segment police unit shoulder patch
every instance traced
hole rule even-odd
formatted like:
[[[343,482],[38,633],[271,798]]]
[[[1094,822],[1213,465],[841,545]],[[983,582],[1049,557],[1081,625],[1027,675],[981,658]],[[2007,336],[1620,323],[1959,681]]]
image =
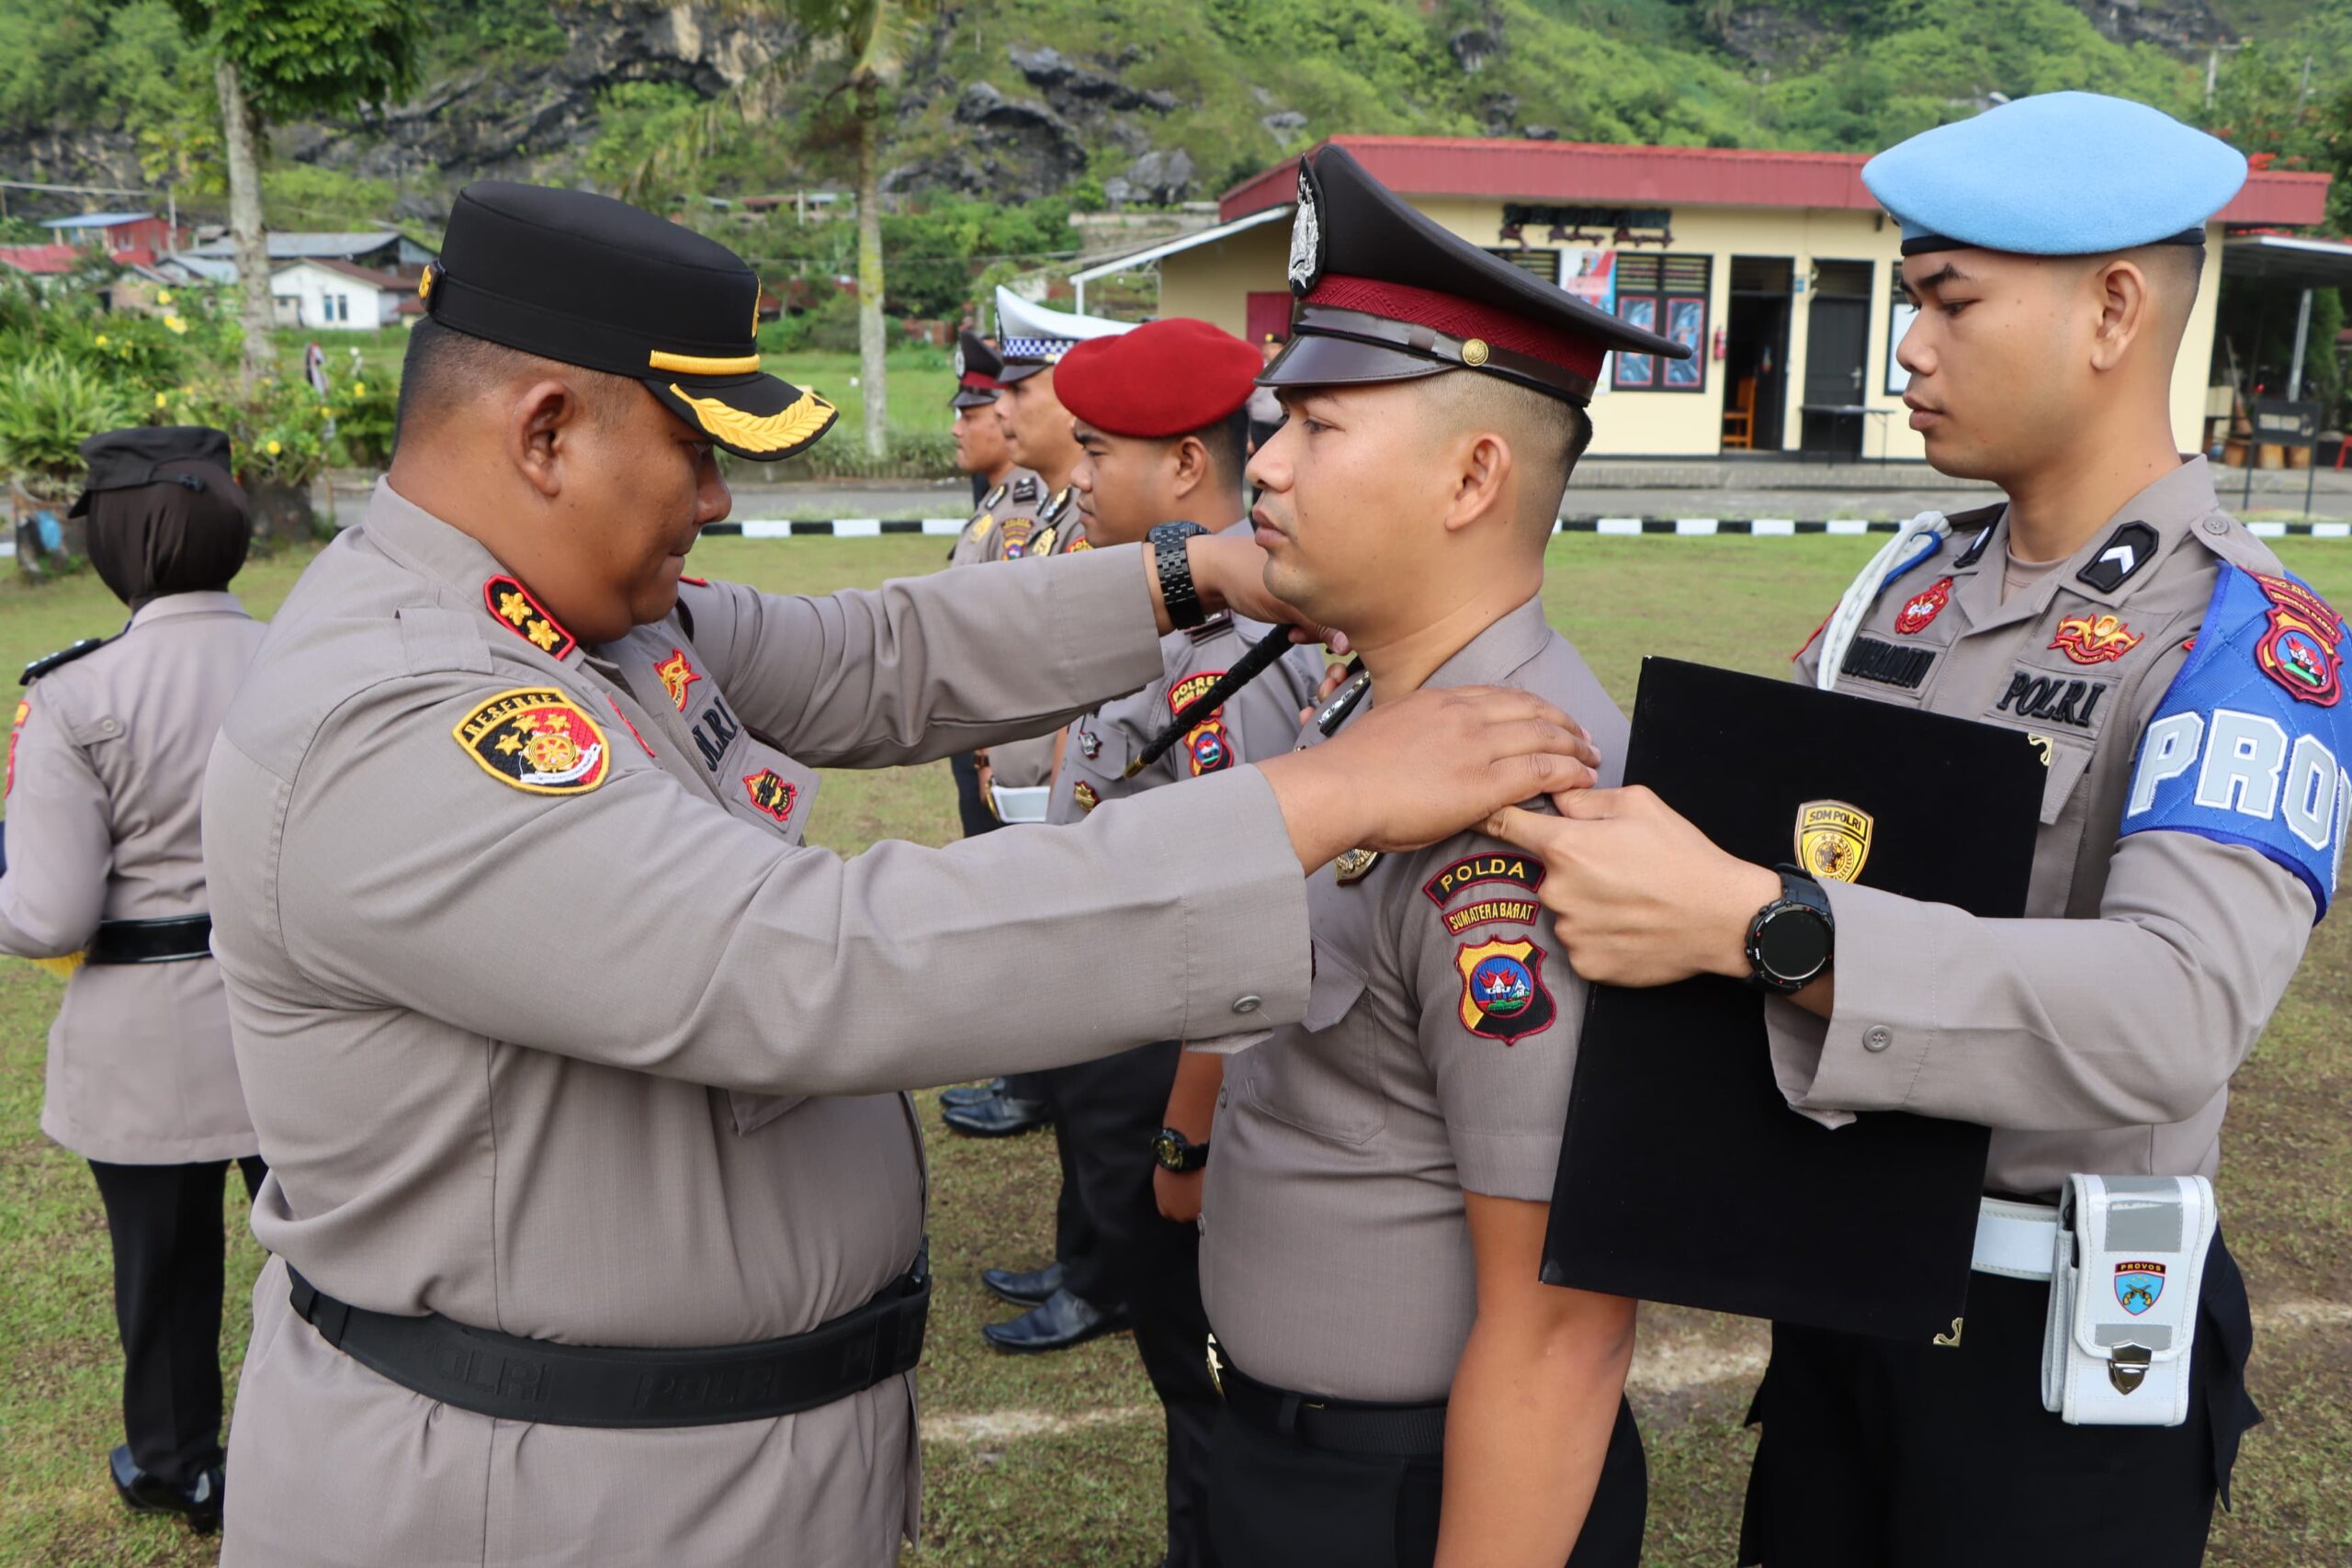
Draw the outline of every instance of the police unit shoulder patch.
[[[483,589],[485,604],[492,615],[509,629],[551,657],[560,660],[578,646],[575,638],[537,602],[516,578],[502,574],[486,580]]]
[[[1094,548],[1091,539],[1081,536],[1069,546],[1069,549],[1066,553],[1075,554],[1083,551],[1090,551]]]
[[[1007,518],[1001,525],[1003,552],[1007,558],[1022,558],[1027,552],[1027,547],[1035,524],[1034,520],[1023,518]]]
[[[1075,803],[1082,813],[1091,813],[1099,803],[1099,795],[1090,782],[1081,779],[1076,782],[1073,788],[1073,796]]]
[[[1894,631],[1905,636],[1917,635],[1933,622],[1949,602],[1953,581],[1952,577],[1947,576],[1916,593],[1902,605],[1894,622]]]
[[[1444,867],[1424,884],[1423,893],[1442,910],[1459,892],[1477,884],[1499,882],[1516,886],[1532,895],[1540,888],[1546,872],[1542,861],[1516,853],[1490,852],[1462,858]]]
[[[1795,847],[1798,864],[1815,878],[1851,883],[1857,879],[1868,857],[1874,823],[1871,814],[1841,801],[1825,799],[1804,803],[1799,807],[1795,829]]]
[[[700,672],[695,670],[682,649],[673,649],[672,655],[655,664],[655,672],[667,694],[678,711],[683,712],[687,705],[689,689],[692,684],[704,679]]]
[[[2064,652],[2074,663],[2085,665],[2116,661],[2137,647],[2143,639],[2143,634],[2133,634],[2119,615],[2109,613],[2093,615],[2088,614],[2063,618],[2049,647]]]
[[[2335,886],[2347,822],[2352,822],[2352,705],[2340,705],[2340,645],[2346,632],[2343,620],[2307,586],[2287,576],[2269,577],[2223,564],[2190,652],[2140,738],[2120,822],[2120,836],[2149,830],[2182,831],[2256,851],[2303,882],[2323,919]]]
[[[743,780],[748,797],[754,807],[780,824],[790,819],[797,800],[797,787],[769,768],[745,776]]]
[[[14,770],[19,737],[31,711],[28,699],[20,699],[17,705],[9,734],[6,762],[5,782],[0,782],[0,798],[4,798],[13,788]]]
[[[545,687],[510,689],[476,705],[452,728],[455,739],[483,771],[514,788],[536,795],[583,794],[599,786],[611,772],[605,735],[592,716],[562,691]]]
[[[1187,732],[1182,742],[1192,777],[1231,768],[1236,759],[1230,735],[1223,721],[1221,705],[1205,716]],[[1227,671],[1221,670],[1194,671],[1171,685],[1168,698],[1171,716],[1181,716],[1189,705],[1210,691]]]
[[[1548,1027],[1556,1018],[1556,1007],[1540,975],[1544,953],[1533,942],[1522,939],[1460,945],[1455,963],[1464,985],[1459,1011],[1462,1022],[1472,1033],[1501,1041],[1509,1046]]]
[[[2333,707],[2341,695],[2339,643],[2346,630],[2342,619],[2314,593],[2292,579],[2256,575],[2255,579],[2271,603],[2267,628],[2256,649],[2256,660],[2263,671],[2299,701]]]

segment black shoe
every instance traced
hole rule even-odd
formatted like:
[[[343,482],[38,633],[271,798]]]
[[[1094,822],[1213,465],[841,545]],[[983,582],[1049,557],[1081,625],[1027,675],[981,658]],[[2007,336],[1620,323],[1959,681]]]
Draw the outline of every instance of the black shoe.
[[[1025,1271],[994,1269],[985,1269],[980,1277],[983,1287],[999,1298],[1016,1306],[1032,1307],[1043,1304],[1063,1289],[1064,1269],[1057,1260],[1037,1269]]]
[[[1101,1310],[1064,1288],[1055,1292],[1048,1300],[1010,1322],[986,1325],[981,1330],[989,1345],[1011,1354],[1039,1354],[1069,1348],[1102,1336],[1126,1329],[1130,1325],[1124,1306]]]
[[[225,1488],[224,1472],[219,1465],[205,1470],[192,1485],[177,1487],[144,1472],[132,1459],[127,1446],[117,1446],[109,1455],[110,1479],[126,1506],[135,1513],[175,1515],[183,1518],[196,1534],[212,1534],[220,1527]]]
[[[999,1077],[981,1084],[949,1088],[940,1091],[939,1101],[943,1108],[962,1108],[976,1105],[1002,1096],[1006,1089],[1006,1078]]]
[[[1051,1117],[1045,1102],[1023,1100],[1001,1095],[978,1104],[943,1110],[943,1122],[949,1130],[962,1135],[985,1138],[1012,1136],[1050,1124]]]

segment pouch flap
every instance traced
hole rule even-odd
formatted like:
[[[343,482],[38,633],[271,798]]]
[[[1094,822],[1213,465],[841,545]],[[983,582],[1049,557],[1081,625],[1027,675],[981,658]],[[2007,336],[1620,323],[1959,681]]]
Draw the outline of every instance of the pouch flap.
[[[2129,1345],[2144,1350],[2154,1365],[2174,1360],[2191,1345],[2199,1302],[2203,1264],[2218,1222],[2211,1182],[2201,1177],[2109,1177],[2078,1174],[2070,1179],[2061,1222],[2070,1232],[2075,1265],[2073,1335],[2078,1351],[2098,1360],[2111,1360],[2118,1347]]]

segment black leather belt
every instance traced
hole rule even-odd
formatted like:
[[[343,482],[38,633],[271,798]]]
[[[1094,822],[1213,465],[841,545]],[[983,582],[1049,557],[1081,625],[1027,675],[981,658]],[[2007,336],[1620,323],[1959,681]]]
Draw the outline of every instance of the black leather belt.
[[[1321,1398],[1292,1393],[1260,1382],[1230,1365],[1217,1349],[1214,1371],[1227,1409],[1254,1427],[1315,1449],[1340,1453],[1394,1458],[1434,1458],[1443,1451],[1447,1404],[1388,1404]]]
[[[208,913],[169,919],[102,921],[85,954],[85,962],[91,964],[130,964],[172,962],[210,956],[209,942],[212,925]]]
[[[497,1419],[602,1428],[664,1428],[769,1419],[832,1404],[914,1369],[922,1353],[931,1288],[926,1249],[913,1268],[863,1306],[801,1334],[749,1344],[705,1348],[586,1348],[469,1327],[437,1314],[398,1315],[355,1307],[322,1293],[288,1266],[293,1307],[326,1341],[372,1371],[428,1398]]]

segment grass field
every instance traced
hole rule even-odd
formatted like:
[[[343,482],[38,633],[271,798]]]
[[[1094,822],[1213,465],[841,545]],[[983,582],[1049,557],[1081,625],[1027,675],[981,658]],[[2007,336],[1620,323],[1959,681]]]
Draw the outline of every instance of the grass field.
[[[974,1280],[984,1264],[1038,1262],[1049,1234],[1056,1166],[1045,1137],[987,1145],[933,1139],[933,1252],[941,1278],[923,1379],[929,1479],[924,1565],[1148,1564],[1159,1551],[1158,1414],[1124,1337],[1045,1359],[1007,1359],[984,1351],[976,1328],[1004,1313]],[[2259,1332],[2252,1381],[2270,1420],[2248,1438],[2236,1476],[2236,1510],[2217,1527],[2211,1561],[2241,1568],[2318,1568],[2352,1562],[2352,929],[2341,919],[2322,928],[2290,996],[2236,1084],[2222,1181],[2230,1235],[2253,1289]],[[213,1552],[175,1527],[124,1517],[101,1473],[118,1423],[106,1235],[87,1170],[38,1133],[43,1038],[58,987],[28,965],[0,961],[0,1563],[206,1563]],[[1775,673],[1877,541],[1867,539],[1609,539],[1580,536],[1555,542],[1546,607],[1622,703],[1630,701],[1641,653],[1655,651]],[[1633,1393],[1646,1431],[1653,1481],[1647,1562],[1727,1568],[1749,1441],[1738,1425],[1762,1357],[1755,1325],[1690,1312],[1645,1310]],[[707,541],[695,570],[787,591],[820,591],[935,569],[938,541],[891,536],[876,540]],[[955,831],[951,785],[943,766],[829,778],[811,839],[850,853],[884,836],[942,842]],[[86,577],[40,590],[0,587],[0,669],[119,623],[119,609]],[[2338,603],[2352,601],[2352,545],[2288,542],[2289,564]],[[231,1300],[223,1352],[233,1375],[259,1251],[234,1214]],[[298,562],[257,562],[240,582],[250,608],[266,615],[291,584]]]

